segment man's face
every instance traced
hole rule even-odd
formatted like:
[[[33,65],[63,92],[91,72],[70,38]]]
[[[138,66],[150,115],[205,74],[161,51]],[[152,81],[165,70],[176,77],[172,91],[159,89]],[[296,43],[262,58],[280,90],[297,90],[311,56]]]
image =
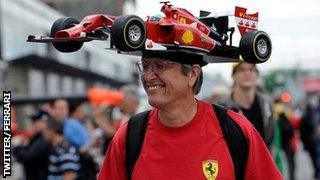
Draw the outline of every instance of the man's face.
[[[72,117],[78,120],[83,121],[85,118],[85,110],[84,105],[78,105],[80,106],[76,107],[75,111],[71,114]]]
[[[256,82],[258,78],[258,73],[256,67],[252,64],[246,63],[243,63],[239,64],[235,72],[232,77],[233,77],[235,84],[235,86],[239,86],[238,87],[247,89],[252,88],[256,86]]]
[[[32,133],[36,134],[42,132],[44,129],[46,125],[45,121],[43,120],[37,120],[33,122],[32,125]]]
[[[148,96],[148,100],[150,105],[155,107],[159,107],[164,106],[170,103],[177,102],[182,99],[193,93],[192,92],[192,85],[195,81],[194,77],[190,75],[186,75],[182,74],[182,66],[181,64],[165,60],[158,58],[142,58],[142,64],[143,70],[141,75],[141,79],[144,88]]]
[[[137,109],[139,105],[139,101],[136,99],[131,97],[125,96],[124,100],[119,104],[119,107],[121,111],[129,115],[131,115],[135,114]]]
[[[56,120],[61,121],[62,121],[67,118],[69,114],[68,115],[69,111],[69,106],[67,101],[65,100],[59,99],[61,100],[57,100],[54,102],[53,111],[54,114],[53,115]]]
[[[45,123],[43,131],[43,135],[46,140],[50,142],[51,142],[54,135],[54,134],[53,130],[49,129],[47,125],[47,123]]]

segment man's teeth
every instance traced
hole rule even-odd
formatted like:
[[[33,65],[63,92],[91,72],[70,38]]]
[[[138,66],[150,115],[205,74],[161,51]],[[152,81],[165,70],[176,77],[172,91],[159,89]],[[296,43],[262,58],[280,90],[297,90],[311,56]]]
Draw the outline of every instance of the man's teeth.
[[[153,90],[161,88],[161,86],[157,85],[155,86],[149,86],[148,88],[149,90]]]

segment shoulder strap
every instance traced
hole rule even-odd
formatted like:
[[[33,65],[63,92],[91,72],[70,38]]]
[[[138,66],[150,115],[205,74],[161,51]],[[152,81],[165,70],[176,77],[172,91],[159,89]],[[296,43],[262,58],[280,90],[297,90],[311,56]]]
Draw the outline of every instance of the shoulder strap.
[[[126,136],[126,157],[125,162],[126,160],[126,164],[127,179],[130,180],[131,178],[132,172],[136,162],[139,156],[142,146],[144,140],[145,134],[147,127],[148,118],[150,113],[150,109],[149,111],[145,111],[135,115],[131,117],[128,123],[127,131]]]
[[[233,161],[236,178],[236,180],[242,180],[244,179],[247,160],[248,154],[248,144],[243,132],[240,127],[232,118],[228,116],[227,111],[227,109],[222,106],[214,104],[212,104],[213,108],[215,112],[227,144],[230,153]]]

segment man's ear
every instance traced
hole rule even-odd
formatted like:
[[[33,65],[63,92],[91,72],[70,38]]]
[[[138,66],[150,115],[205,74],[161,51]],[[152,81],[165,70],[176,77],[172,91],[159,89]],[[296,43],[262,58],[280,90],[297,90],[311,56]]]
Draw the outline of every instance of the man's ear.
[[[190,79],[189,84],[190,87],[193,87],[196,81],[200,75],[202,70],[200,66],[198,65],[192,65],[192,70],[190,74],[189,75]]]

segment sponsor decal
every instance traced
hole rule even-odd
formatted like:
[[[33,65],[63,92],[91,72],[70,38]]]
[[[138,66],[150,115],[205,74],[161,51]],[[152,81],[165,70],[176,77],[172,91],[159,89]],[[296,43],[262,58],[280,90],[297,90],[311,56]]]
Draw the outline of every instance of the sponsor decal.
[[[145,49],[154,50],[166,50],[167,48],[163,45],[155,42],[150,39],[146,39],[145,45]]]
[[[186,18],[181,16],[179,16],[178,22],[184,24],[186,24]]]
[[[150,41],[147,45],[148,48],[153,48],[153,43]]]
[[[185,30],[182,34],[181,39],[182,43],[186,45],[188,45],[192,44],[192,43],[194,40],[194,36],[192,31],[190,30]]]
[[[205,37],[201,35],[201,41],[202,45],[205,45],[206,41],[206,38]]]
[[[203,172],[207,180],[215,180],[217,178],[218,174],[218,161],[212,160],[207,160],[203,162],[202,163]]]

